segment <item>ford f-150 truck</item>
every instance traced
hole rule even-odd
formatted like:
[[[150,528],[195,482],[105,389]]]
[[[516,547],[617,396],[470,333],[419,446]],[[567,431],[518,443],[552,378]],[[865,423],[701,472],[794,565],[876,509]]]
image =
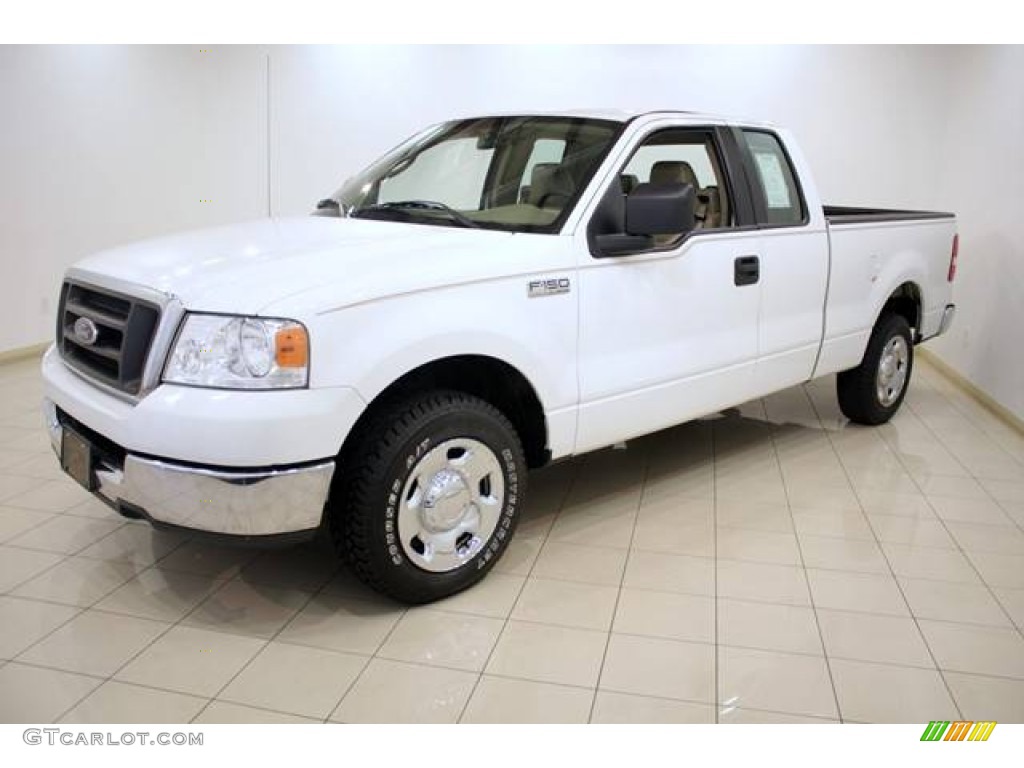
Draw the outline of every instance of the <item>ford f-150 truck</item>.
[[[357,175],[305,217],[265,220],[155,239],[94,255],[69,268],[60,291],[55,343],[42,360],[48,430],[64,470],[124,516],[249,541],[303,540],[323,531],[361,580],[405,602],[427,602],[456,592],[480,580],[504,553],[523,508],[528,470],[690,420],[835,372],[840,406],[849,420],[866,425],[885,423],[900,407],[909,385],[915,345],[950,327],[958,242],[953,214],[822,206],[803,155],[784,129],[683,112],[627,113],[580,112],[555,115],[504,115],[455,120],[426,129]]]

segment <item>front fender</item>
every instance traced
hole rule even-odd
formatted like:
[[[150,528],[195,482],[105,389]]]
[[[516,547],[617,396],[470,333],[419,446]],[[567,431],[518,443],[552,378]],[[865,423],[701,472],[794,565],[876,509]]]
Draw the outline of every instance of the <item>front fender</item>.
[[[532,385],[548,420],[549,445],[555,457],[569,453],[575,437],[575,413],[578,395],[576,367],[577,306],[575,293],[529,300],[522,280],[503,280],[490,283],[450,288],[366,303],[317,316],[312,325],[311,386],[351,386],[369,403],[402,376],[426,364],[451,356],[476,355],[494,358],[517,369]]]

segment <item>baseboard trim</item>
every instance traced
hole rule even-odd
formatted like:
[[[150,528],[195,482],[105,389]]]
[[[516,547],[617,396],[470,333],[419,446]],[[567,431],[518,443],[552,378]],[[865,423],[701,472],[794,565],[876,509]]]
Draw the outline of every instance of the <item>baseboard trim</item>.
[[[14,349],[6,351],[0,351],[0,364],[10,363],[41,356],[50,345],[49,341],[38,344]]]
[[[1024,420],[1019,417],[982,390],[951,366],[929,350],[919,347],[914,351],[918,357],[922,358],[983,407],[1019,433],[1024,436]]]

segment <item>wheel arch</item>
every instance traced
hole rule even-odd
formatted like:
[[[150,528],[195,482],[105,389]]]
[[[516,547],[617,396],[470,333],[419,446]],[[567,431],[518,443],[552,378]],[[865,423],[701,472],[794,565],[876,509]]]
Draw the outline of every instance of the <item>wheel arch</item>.
[[[889,312],[902,316],[906,319],[912,330],[912,337],[915,343],[920,340],[922,318],[923,320],[923,300],[921,288],[915,280],[905,280],[896,287],[888,296],[876,313],[873,328],[883,315]]]
[[[448,356],[424,363],[401,375],[373,397],[349,433],[342,448],[342,453],[351,446],[368,421],[380,410],[414,393],[439,389],[455,390],[485,400],[503,413],[513,424],[522,442],[528,466],[533,469],[544,465],[551,459],[548,444],[548,427],[544,409],[535,387],[517,367],[495,357],[479,354],[462,354]]]

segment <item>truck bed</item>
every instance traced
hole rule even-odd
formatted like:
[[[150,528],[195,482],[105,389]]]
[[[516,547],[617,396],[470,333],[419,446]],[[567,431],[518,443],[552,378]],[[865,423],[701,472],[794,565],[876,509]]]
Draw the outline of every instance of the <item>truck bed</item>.
[[[955,214],[947,212],[905,210],[859,207],[831,206],[823,206],[824,214],[830,226],[839,226],[847,224],[870,223],[955,218]]]

